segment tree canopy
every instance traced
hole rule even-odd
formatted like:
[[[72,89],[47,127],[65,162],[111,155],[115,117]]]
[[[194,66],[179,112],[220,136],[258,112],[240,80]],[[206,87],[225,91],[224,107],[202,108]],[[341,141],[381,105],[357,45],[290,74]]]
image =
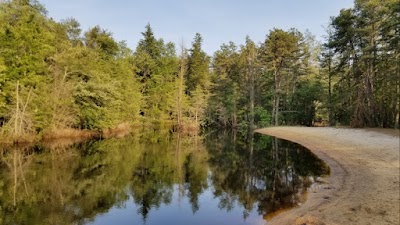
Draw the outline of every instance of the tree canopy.
[[[99,130],[114,127],[121,123],[167,123],[173,125],[199,127],[204,126],[233,127],[301,124],[311,126],[317,121],[327,120],[331,126],[337,124],[358,127],[399,127],[400,113],[400,78],[399,39],[400,35],[399,2],[395,0],[356,0],[353,8],[343,9],[339,15],[331,18],[325,43],[320,43],[308,32],[300,32],[294,28],[287,30],[276,28],[269,31],[263,43],[256,43],[247,36],[242,46],[231,42],[222,45],[211,57],[203,49],[203,37],[197,32],[189,49],[182,46],[178,55],[175,44],[156,37],[150,24],[146,25],[135,50],[129,49],[125,42],[116,42],[111,32],[97,25],[83,32],[77,20],[70,18],[57,22],[48,17],[46,9],[36,0],[10,0],[0,2],[0,128],[2,134],[21,135],[28,133],[37,134],[64,128]]]

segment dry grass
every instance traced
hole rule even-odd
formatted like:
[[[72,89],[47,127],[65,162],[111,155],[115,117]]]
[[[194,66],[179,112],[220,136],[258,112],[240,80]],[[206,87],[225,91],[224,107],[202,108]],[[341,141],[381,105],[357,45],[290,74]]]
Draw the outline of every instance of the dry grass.
[[[30,134],[26,133],[22,135],[8,135],[4,134],[0,135],[0,144],[19,144],[34,143],[40,141],[48,142],[49,143],[55,141],[59,142],[63,140],[67,140],[67,142],[74,142],[74,143],[82,141],[89,139],[98,138],[102,138],[123,137],[130,133],[132,129],[129,123],[123,123],[113,128],[104,129],[101,131],[95,131],[74,129],[70,128],[60,129],[51,129],[44,132],[40,139],[39,135]]]
[[[46,141],[50,140],[59,139],[87,139],[99,137],[99,132],[96,131],[80,130],[69,128],[65,128],[67,129],[56,129],[50,130],[44,133],[42,137],[42,140]]]
[[[42,140],[46,141],[50,140],[61,139],[81,139],[102,138],[123,137],[130,133],[131,131],[131,127],[129,123],[122,123],[113,128],[109,128],[98,131],[81,130],[68,128],[66,129],[60,129],[48,130],[50,131],[44,133],[42,137]]]
[[[8,135],[2,134],[4,135],[0,135],[0,144],[19,144],[24,145],[22,144],[32,143],[38,140],[36,136],[32,134],[16,135]]]
[[[175,125],[173,128],[173,130],[174,132],[178,132],[185,135],[196,135],[200,132],[200,128],[197,126],[196,125],[187,123],[181,126]]]
[[[129,134],[129,132],[130,134],[132,129],[130,124],[128,123],[122,123],[113,128],[103,129],[101,132],[101,137],[104,138],[110,138],[114,137],[119,138],[123,137]]]

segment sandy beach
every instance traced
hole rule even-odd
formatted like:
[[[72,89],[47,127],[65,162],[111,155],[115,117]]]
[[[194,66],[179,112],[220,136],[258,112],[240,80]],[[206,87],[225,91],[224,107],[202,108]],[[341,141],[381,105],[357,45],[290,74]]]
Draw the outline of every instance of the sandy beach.
[[[257,132],[296,142],[311,150],[331,167],[331,175],[323,179],[321,183],[309,191],[307,201],[298,207],[278,215],[266,223],[270,225],[291,224],[324,225],[341,225],[348,224],[373,225],[400,224],[400,146],[399,130],[389,129],[360,129],[317,127],[271,127],[257,130]]]

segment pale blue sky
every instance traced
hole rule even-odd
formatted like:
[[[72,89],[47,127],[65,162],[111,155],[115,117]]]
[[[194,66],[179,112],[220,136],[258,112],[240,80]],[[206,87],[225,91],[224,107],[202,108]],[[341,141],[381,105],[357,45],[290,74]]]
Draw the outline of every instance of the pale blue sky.
[[[58,21],[66,18],[73,17],[79,21],[83,30],[97,25],[113,33],[113,37],[118,41],[126,40],[130,48],[135,49],[146,24],[150,23],[157,38],[162,38],[166,41],[179,43],[183,40],[186,48],[190,46],[196,31],[203,36],[203,49],[210,54],[219,49],[222,43],[232,41],[238,44],[243,44],[246,36],[249,35],[251,39],[257,42],[262,42],[270,29],[275,28],[289,29],[293,27],[303,31],[307,29],[316,36],[318,40],[322,40],[322,36],[325,35],[324,27],[329,23],[329,17],[338,15],[341,8],[348,8],[353,6],[353,0],[62,0],[61,0],[39,0],[49,10],[49,16]]]

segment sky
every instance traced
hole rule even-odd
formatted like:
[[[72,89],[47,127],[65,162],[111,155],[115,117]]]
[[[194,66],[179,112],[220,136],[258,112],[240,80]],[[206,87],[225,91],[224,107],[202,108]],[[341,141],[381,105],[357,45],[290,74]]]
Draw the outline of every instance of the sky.
[[[112,33],[114,38],[118,41],[126,41],[129,47],[134,50],[141,37],[146,25],[150,23],[156,38],[161,38],[168,42],[174,42],[178,47],[183,41],[185,48],[190,48],[191,44],[196,33],[200,33],[203,38],[203,50],[210,54],[218,50],[222,44],[231,41],[237,44],[243,44],[247,35],[255,42],[263,42],[268,32],[274,28],[285,29],[296,28],[303,32],[307,29],[316,36],[316,39],[322,41],[325,34],[325,28],[329,23],[330,17],[337,16],[342,8],[349,8],[353,6],[353,0],[64,0],[39,0],[47,9],[50,17],[57,21],[68,18],[74,18],[80,22],[83,31],[98,25],[102,28]]]

